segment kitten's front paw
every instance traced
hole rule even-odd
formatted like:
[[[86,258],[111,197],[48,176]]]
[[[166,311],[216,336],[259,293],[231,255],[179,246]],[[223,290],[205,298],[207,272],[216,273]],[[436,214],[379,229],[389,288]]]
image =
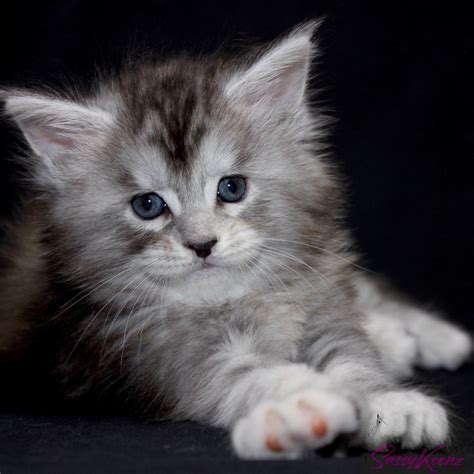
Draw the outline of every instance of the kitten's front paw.
[[[440,369],[455,370],[468,360],[472,353],[472,339],[469,333],[448,322],[417,309],[404,312],[398,319],[396,312],[389,314],[380,313],[373,311],[368,313],[365,322],[365,327],[382,355],[385,367],[393,374],[402,378],[407,378],[413,376],[415,366],[427,369]]]
[[[387,443],[400,442],[403,449],[411,449],[425,447],[432,447],[441,445],[447,441],[449,434],[449,425],[446,410],[436,401],[430,397],[414,390],[381,393],[370,395],[368,409],[363,425],[362,435],[366,439],[362,442],[370,449],[374,449]]]
[[[347,398],[334,392],[314,390],[305,390],[279,402],[265,402],[256,407],[248,416],[239,420],[232,433],[232,441],[235,451],[240,457],[248,459],[275,459],[282,458],[291,459],[298,458],[306,449],[316,449],[331,443],[339,434],[353,432],[358,428],[357,410],[353,403]]]
[[[470,335],[465,331],[448,322],[439,319],[427,318],[413,329],[417,341],[418,347],[418,365],[423,368],[430,369],[436,369],[441,368],[449,370],[456,370],[471,356],[472,348],[472,340]]]

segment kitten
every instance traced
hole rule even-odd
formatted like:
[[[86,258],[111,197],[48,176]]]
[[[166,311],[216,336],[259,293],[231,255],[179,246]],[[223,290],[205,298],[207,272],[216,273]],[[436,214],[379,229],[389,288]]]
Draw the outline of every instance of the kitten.
[[[0,279],[0,350],[3,356],[32,354],[34,346],[44,358],[55,361],[52,368],[68,397],[113,396],[144,412],[177,420],[189,419],[229,429],[236,454],[244,458],[294,458],[330,443],[340,434],[348,434],[352,443],[370,448],[398,439],[406,449],[443,444],[449,439],[449,420],[442,403],[419,390],[402,386],[398,379],[411,375],[414,366],[455,369],[470,355],[471,341],[467,333],[395,297],[356,269],[351,238],[343,222],[344,196],[325,144],[328,117],[309,106],[308,78],[316,48],[313,38],[317,22],[301,25],[274,43],[238,59],[219,55],[197,60],[182,57],[160,64],[143,63],[99,83],[89,94],[43,92],[25,89],[3,89],[6,112],[20,128],[32,152],[24,158],[32,185],[7,233]],[[380,415],[386,421],[373,428]]]

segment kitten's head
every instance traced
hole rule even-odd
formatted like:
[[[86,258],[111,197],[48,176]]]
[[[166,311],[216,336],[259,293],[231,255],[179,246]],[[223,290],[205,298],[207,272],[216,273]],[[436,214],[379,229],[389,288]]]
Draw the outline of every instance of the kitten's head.
[[[295,263],[282,253],[291,241],[302,241],[307,233],[319,234],[330,231],[334,188],[325,165],[320,159],[323,116],[309,111],[307,83],[315,48],[312,38],[316,24],[304,24],[270,46],[239,60],[218,56],[196,60],[180,58],[160,64],[142,64],[98,84],[93,93],[80,97],[45,94],[23,90],[3,90],[7,113],[16,120],[34,153],[30,157],[34,181],[43,193],[49,211],[45,216],[54,255],[64,276],[84,286],[95,284],[95,293],[102,299],[111,290],[143,299],[164,292],[189,300],[212,300],[243,294],[258,287],[279,284],[275,276]]]

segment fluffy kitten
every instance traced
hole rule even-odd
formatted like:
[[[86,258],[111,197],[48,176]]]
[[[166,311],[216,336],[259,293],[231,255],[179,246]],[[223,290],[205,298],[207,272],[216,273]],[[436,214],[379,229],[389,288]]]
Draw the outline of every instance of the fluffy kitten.
[[[0,350],[4,355],[28,353],[33,345],[50,361],[68,397],[113,395],[157,416],[194,420],[230,429],[235,451],[244,458],[292,458],[330,443],[340,434],[349,434],[352,442],[369,448],[398,439],[405,448],[443,444],[449,437],[448,417],[441,403],[414,388],[404,388],[396,379],[411,374],[414,366],[456,369],[471,352],[470,337],[457,328],[380,290],[378,284],[356,273],[351,240],[343,222],[344,199],[334,169],[326,157],[324,141],[327,117],[309,107],[307,81],[316,47],[312,39],[316,23],[301,25],[273,44],[238,59],[219,56],[196,60],[183,57],[160,64],[140,64],[99,83],[86,96],[7,88],[1,93],[8,114],[18,124],[32,151],[26,158],[32,185],[10,230],[3,254],[4,266],[0,279]],[[376,424],[379,414],[387,423]]]

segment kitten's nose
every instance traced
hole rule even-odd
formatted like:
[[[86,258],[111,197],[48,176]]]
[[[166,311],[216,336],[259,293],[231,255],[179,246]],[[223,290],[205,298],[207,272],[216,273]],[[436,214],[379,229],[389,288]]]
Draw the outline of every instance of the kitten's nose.
[[[194,250],[196,253],[198,257],[205,258],[209,256],[211,254],[212,250],[211,250],[213,246],[217,243],[217,239],[215,239],[200,243],[187,243],[187,247]]]

